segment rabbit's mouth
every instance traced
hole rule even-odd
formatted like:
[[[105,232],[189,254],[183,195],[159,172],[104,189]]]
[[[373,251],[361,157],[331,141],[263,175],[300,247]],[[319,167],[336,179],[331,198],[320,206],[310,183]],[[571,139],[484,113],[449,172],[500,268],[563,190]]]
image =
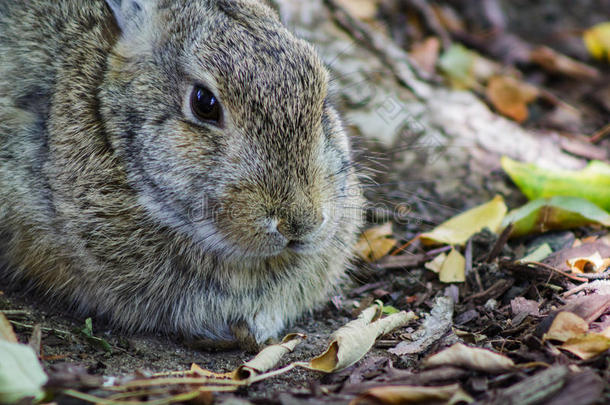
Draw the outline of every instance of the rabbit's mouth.
[[[287,249],[289,249],[298,253],[302,252],[306,252],[311,249],[311,245],[301,241],[291,241],[286,245]]]
[[[205,240],[202,245],[205,247],[216,246],[216,253],[226,257],[233,257],[257,259],[267,259],[277,257],[287,257],[297,255],[313,255],[317,254],[326,247],[328,240],[332,239],[334,232],[330,229],[324,228],[324,232],[317,232],[301,239],[291,239],[287,238],[278,232],[271,232],[266,228],[258,228],[255,226],[248,231],[242,230],[244,232],[231,232],[231,229],[226,229],[221,224],[216,224],[217,231],[215,234],[217,238],[216,243],[210,244],[210,239]]]

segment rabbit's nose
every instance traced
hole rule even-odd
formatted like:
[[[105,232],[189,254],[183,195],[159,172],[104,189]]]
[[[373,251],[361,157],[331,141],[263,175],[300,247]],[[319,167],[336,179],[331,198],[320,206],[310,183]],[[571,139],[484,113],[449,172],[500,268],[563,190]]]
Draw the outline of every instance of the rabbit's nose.
[[[309,215],[301,215],[297,217],[284,219],[279,219],[277,225],[277,231],[285,237],[289,242],[289,244],[293,242],[299,242],[318,231],[322,226],[325,221],[325,217],[323,213],[312,213]]]

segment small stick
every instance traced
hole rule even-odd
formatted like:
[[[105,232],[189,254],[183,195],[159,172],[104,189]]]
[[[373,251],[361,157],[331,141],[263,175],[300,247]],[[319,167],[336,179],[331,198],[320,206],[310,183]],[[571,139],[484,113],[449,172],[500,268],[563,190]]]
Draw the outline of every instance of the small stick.
[[[610,133],[610,122],[603,127],[599,130],[594,133],[589,140],[590,143],[596,143],[600,141],[606,136]]]
[[[577,281],[584,282],[588,281],[588,279],[579,277],[565,272],[547,264],[539,262],[529,262],[526,264],[532,264],[552,271],[562,275],[573,280]]]

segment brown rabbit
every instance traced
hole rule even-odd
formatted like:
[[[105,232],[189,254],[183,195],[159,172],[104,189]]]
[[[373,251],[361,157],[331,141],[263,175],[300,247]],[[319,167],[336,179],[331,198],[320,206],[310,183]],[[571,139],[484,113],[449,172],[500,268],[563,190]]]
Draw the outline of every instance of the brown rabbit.
[[[288,33],[271,9],[253,0],[0,0],[0,260],[8,266],[6,272],[15,280],[30,280],[41,290],[64,298],[82,313],[98,314],[126,332],[159,331],[215,340],[248,340],[259,342],[278,335],[287,324],[325,299],[344,271],[361,217],[361,192],[352,161],[349,141],[328,95],[328,73],[310,45]]]

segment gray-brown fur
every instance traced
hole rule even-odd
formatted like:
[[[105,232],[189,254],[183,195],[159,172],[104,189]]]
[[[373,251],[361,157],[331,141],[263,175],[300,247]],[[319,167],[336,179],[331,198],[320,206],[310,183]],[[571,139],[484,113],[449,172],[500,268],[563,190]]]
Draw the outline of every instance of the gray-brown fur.
[[[323,300],[344,271],[360,218],[361,194],[351,161],[350,146],[337,115],[327,100],[328,75],[310,45],[293,37],[278,21],[273,11],[253,0],[122,0],[6,0],[0,0],[0,255],[12,278],[33,281],[40,291],[62,297],[82,312],[103,315],[124,331],[160,331],[216,340],[232,340],[240,327],[259,342],[278,335],[284,326]],[[195,82],[207,85],[223,105],[224,128],[193,122],[186,104],[189,88]],[[299,249],[281,248],[287,239],[304,241]]]

